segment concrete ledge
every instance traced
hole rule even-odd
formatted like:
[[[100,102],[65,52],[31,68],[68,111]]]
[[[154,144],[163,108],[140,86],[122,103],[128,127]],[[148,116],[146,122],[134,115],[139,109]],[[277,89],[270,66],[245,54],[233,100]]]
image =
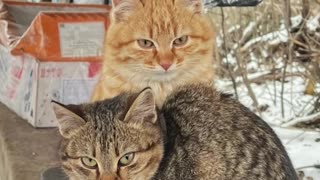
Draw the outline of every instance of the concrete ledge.
[[[34,128],[11,111],[2,104],[0,102],[0,180],[39,180],[43,171],[50,167],[59,165],[58,149],[59,147],[60,137],[57,128],[45,129],[36,129]]]

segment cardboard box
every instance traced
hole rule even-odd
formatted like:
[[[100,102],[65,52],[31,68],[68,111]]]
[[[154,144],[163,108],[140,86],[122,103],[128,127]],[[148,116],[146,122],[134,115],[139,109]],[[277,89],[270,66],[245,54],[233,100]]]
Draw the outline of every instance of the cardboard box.
[[[101,67],[102,51],[104,40],[104,36],[108,23],[107,13],[109,8],[77,5],[67,7],[59,5],[45,4],[15,3],[6,2],[8,13],[13,12],[17,13],[24,6],[24,13],[26,12],[34,15],[27,28],[22,28],[28,23],[21,23],[31,18],[23,15],[24,21],[16,17],[8,16],[6,18],[0,17],[0,26],[5,22],[12,25],[14,22],[16,25],[7,28],[7,33],[0,38],[0,81],[2,84],[0,87],[0,101],[3,103],[35,127],[52,127],[56,126],[55,117],[50,106],[51,99],[67,104],[76,104],[88,101],[94,86],[98,78],[98,73]],[[44,24],[38,22],[45,18],[50,18],[51,27],[46,29]],[[82,13],[80,20],[76,17],[82,11],[89,8],[92,13]],[[89,32],[88,26],[95,28],[95,35],[92,35],[92,28]],[[49,47],[52,45],[60,47],[57,49]],[[33,6],[37,8],[39,12],[35,13]],[[46,12],[41,9],[50,10],[50,12]],[[105,16],[100,16],[103,11]],[[60,11],[64,8],[65,12]],[[31,51],[35,49],[38,51]]]

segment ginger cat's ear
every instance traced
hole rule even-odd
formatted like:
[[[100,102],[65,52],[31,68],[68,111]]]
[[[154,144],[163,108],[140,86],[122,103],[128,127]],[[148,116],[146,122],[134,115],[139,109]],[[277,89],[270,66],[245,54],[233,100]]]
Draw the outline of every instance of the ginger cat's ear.
[[[81,114],[80,106],[74,105],[72,105],[66,106],[57,102],[53,101],[52,100],[51,105],[52,107],[57,119],[58,123],[59,130],[61,135],[65,138],[70,138],[75,131],[79,129],[84,125],[86,124],[86,121],[78,114]]]
[[[198,14],[202,13],[203,9],[203,4],[202,0],[177,0],[176,3],[180,3],[179,4],[183,6],[181,7],[186,7],[192,11],[194,13],[200,13]]]
[[[128,17],[138,8],[143,6],[139,0],[112,0],[112,19],[114,22],[118,22],[125,21],[127,17]]]

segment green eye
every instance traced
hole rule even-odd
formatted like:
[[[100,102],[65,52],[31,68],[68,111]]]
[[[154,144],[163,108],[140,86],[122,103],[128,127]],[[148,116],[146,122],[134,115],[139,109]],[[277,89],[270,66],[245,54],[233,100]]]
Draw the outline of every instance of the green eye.
[[[81,160],[82,164],[87,168],[92,169],[96,169],[97,167],[97,163],[94,159],[87,157],[82,157]]]
[[[184,45],[188,42],[189,37],[185,35],[186,36],[182,36],[178,38],[173,41],[173,46],[180,47]]]
[[[118,163],[120,167],[126,166],[128,165],[133,161],[134,157],[135,154],[133,153],[130,153],[126,154],[122,157],[121,158],[119,161],[119,163]]]
[[[138,42],[138,44],[141,48],[148,49],[154,48],[154,43],[152,41],[145,39],[140,39],[136,41]]]

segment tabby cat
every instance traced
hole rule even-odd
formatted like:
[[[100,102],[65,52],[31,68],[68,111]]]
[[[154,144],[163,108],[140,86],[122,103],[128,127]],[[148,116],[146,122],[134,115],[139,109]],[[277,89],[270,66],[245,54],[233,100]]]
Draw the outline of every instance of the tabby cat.
[[[297,176],[289,158],[282,144],[271,128],[257,116],[238,102],[227,95],[218,92],[210,86],[198,84],[178,88],[165,102],[161,111],[157,111],[152,90],[146,89],[138,94],[123,94],[114,98],[90,104],[66,106],[55,103],[53,105],[59,124],[60,132],[64,138],[61,150],[63,167],[65,171],[72,180],[219,180],[298,180]]]
[[[201,0],[112,0],[113,8],[111,14],[111,23],[108,29],[106,38],[104,64],[100,75],[100,79],[96,86],[92,96],[92,101],[102,100],[106,98],[111,98],[123,92],[132,91],[139,91],[147,87],[151,87],[157,95],[156,100],[157,104],[161,105],[167,95],[178,86],[196,82],[202,82],[211,83],[213,79],[214,33],[212,24],[208,18],[202,14],[202,4]]]

